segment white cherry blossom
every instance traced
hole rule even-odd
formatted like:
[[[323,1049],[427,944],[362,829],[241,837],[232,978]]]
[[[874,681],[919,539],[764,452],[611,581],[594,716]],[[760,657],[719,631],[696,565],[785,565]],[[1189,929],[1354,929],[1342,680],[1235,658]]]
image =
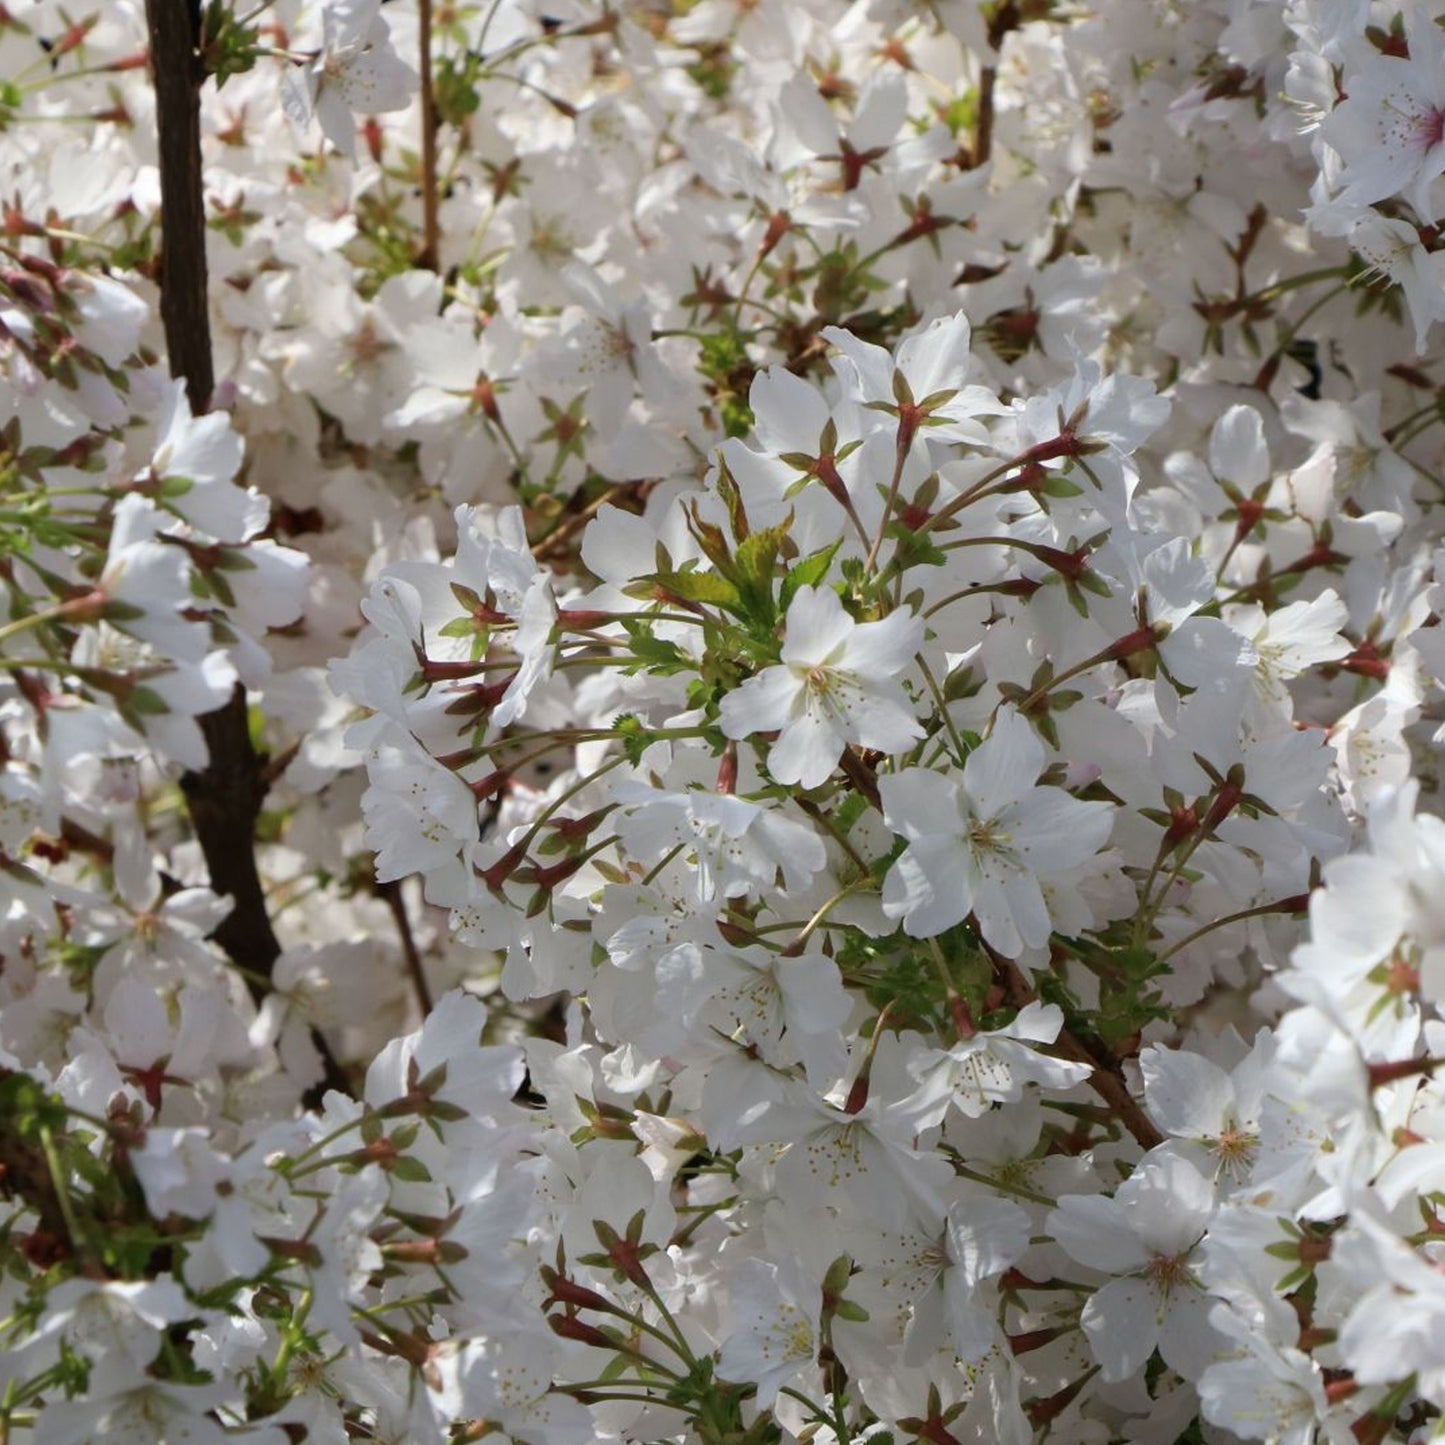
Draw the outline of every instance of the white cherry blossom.
[[[398,110],[408,105],[418,86],[418,75],[393,49],[389,25],[380,8],[382,0],[326,0],[321,9],[324,31],[322,48],[314,61],[298,74],[288,71],[282,93],[288,116],[301,126],[314,117],[325,135],[346,157],[354,156],[356,117]]]
[[[831,589],[799,586],[787,610],[780,664],[762,670],[722,699],[721,724],[726,736],[741,739],[763,731],[778,731],[779,737],[767,750],[768,768],[777,781],[815,788],[831,775],[844,748],[851,744],[893,752],[901,751],[923,734],[910,700],[895,676],[909,667],[922,638],[922,622],[903,608],[876,622],[855,622]]]
[[[943,777],[923,769],[908,769],[880,780],[886,822],[909,843],[884,882],[884,910],[916,938],[934,935],[974,914],[988,944],[1010,957],[1045,944],[1051,925],[1039,879],[1081,863],[1103,845],[1113,824],[1108,804],[1076,801],[1060,789],[1036,785],[1044,764],[1044,747],[1022,716],[1005,709],[988,739],[968,755],[960,778]]]
[[[1135,1373],[1157,1347],[1169,1365],[1191,1380],[1198,1377],[1219,1345],[1208,1322],[1209,1301],[1195,1273],[1194,1255],[1215,1208],[1213,1187],[1193,1166],[1179,1159],[1158,1158],[1144,1162],[1112,1196],[1066,1196],[1047,1220],[1048,1231],[1075,1259],[1114,1276],[1085,1302],[1081,1323],[1106,1380],[1123,1380]]]

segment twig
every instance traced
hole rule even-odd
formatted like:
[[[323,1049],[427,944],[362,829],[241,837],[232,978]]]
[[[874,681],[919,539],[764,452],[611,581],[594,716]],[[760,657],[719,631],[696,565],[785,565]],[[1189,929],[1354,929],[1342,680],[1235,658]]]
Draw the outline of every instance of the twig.
[[[1064,1027],[1054,1043],[1058,1053],[1068,1060],[1086,1065],[1092,1070],[1088,1082],[1109,1108],[1112,1114],[1145,1150],[1153,1149],[1164,1141],[1162,1135],[1129,1091],[1117,1061],[1102,1051],[1093,1050]],[[1037,997],[1016,964],[987,949],[1010,1003],[1020,1007],[1035,1001]]]
[[[856,790],[861,793],[872,807],[881,813],[883,809],[875,772],[863,758],[850,747],[845,747],[840,758],[840,766]]]
[[[114,857],[114,846],[111,842],[67,817],[62,817],[60,828],[60,841],[66,848],[89,854],[104,866],[112,866]],[[162,871],[158,874],[162,897],[169,898],[181,891],[184,885],[171,874]]]
[[[409,975],[424,1017],[432,1013],[433,1001],[425,974],[423,962],[411,927],[400,880],[376,884],[376,892],[386,903],[396,923]]]
[[[976,168],[986,164],[991,155],[994,121],[997,63],[983,67],[980,74],[973,140],[970,157],[971,167]],[[1016,0],[1004,0],[995,9],[989,23],[987,33],[988,44],[994,52],[996,62],[1007,34],[1020,26],[1022,19]]]
[[[562,547],[563,543],[592,520],[602,507],[639,486],[649,485],[645,482],[624,481],[612,484],[604,492],[581,509],[566,516],[549,532],[532,545],[533,556],[539,562],[547,560]]]

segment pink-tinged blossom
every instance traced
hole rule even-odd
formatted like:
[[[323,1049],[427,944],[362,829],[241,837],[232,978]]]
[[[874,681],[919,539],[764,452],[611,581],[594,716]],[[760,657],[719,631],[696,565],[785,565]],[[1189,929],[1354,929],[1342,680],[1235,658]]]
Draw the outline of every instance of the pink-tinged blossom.
[[[1368,206],[1404,194],[1422,222],[1434,223],[1441,215],[1432,193],[1433,184],[1445,171],[1445,37],[1433,19],[1410,11],[1407,22],[1408,56],[1376,55],[1352,71],[1348,81],[1348,94],[1321,125],[1321,137],[1338,152],[1345,164],[1338,178],[1342,188],[1338,200],[1349,205]]]
[[[1262,1030],[1252,1050],[1229,1069],[1193,1050],[1151,1046],[1139,1056],[1147,1108],[1153,1120],[1172,1141],[1163,1147],[1175,1151],[1204,1172],[1233,1183],[1243,1182],[1249,1175],[1259,1150],[1259,1120],[1266,1072],[1272,1053],[1272,1037]]]
[[[679,846],[694,875],[698,902],[708,902],[716,898],[751,897],[770,889],[781,873],[788,893],[801,891],[827,862],[823,842],[814,828],[779,811],[735,796],[699,791],[668,793],[633,784],[621,784],[614,795],[623,806],[618,822],[618,833],[631,856],[650,865]]]
[[[167,1275],[152,1280],[131,1282],[68,1279],[50,1290],[33,1339],[62,1339],[68,1348],[91,1361],[113,1361],[127,1364],[137,1373],[144,1371],[160,1350],[167,1330],[175,1323],[194,1317],[196,1312],[177,1283]]]
[[[1226,610],[1226,622],[1249,642],[1253,655],[1252,693],[1248,715],[1256,731],[1261,734],[1289,718],[1291,705],[1288,684],[1312,667],[1345,658],[1353,649],[1339,631],[1349,620],[1345,604],[1332,589],[1307,602],[1295,602],[1268,613],[1254,605]]]
[[[971,1363],[981,1361],[998,1342],[996,1278],[1021,1258],[1029,1246],[1030,1217],[1019,1205],[977,1186],[964,1185],[940,1225],[919,1225],[902,1232],[860,1228],[848,1235],[851,1258],[862,1274],[850,1287],[850,1297],[869,1310],[870,1320],[905,1344],[904,1360],[918,1364],[943,1348]]]
[[[418,0],[305,0],[208,7],[201,107],[217,411],[196,417],[161,357],[154,99],[140,3],[1,2],[0,402],[0,1420],[40,1444],[435,1445],[472,1434],[541,1445],[719,1438],[1158,1445],[1199,1434],[1294,1445],[1430,1435],[1445,1393],[1439,1187],[1445,1165],[1445,833],[1429,748],[1445,710],[1438,367],[1408,357],[1445,315],[1445,3],[1090,0],[991,37],[988,6],[710,0],[694,5],[434,4],[429,105],[417,104]],[[254,850],[280,957],[214,938],[231,905],[184,817],[206,795],[207,723],[241,680],[260,766],[229,843]],[[723,573],[784,600],[713,610]],[[1041,998],[1015,1008],[1000,953],[1032,970]]]
[[[1445,1403],[1445,1278],[1438,1261],[1423,1253],[1381,1218],[1373,1201],[1363,1197],[1332,1254],[1350,1301],[1339,1339],[1341,1359],[1361,1383],[1386,1385],[1414,1375],[1420,1393],[1438,1407]]]
[[[382,1253],[372,1235],[388,1202],[388,1177],[373,1165],[338,1179],[321,1206],[307,1223],[306,1234],[312,1291],[311,1320],[344,1344],[359,1346],[360,1336],[351,1305],[362,1301],[364,1286],[382,1264]]]
[[[1311,1445],[1322,1437],[1333,1445],[1346,1445],[1354,1439],[1345,1420],[1339,1420],[1322,1436],[1318,1432],[1329,1411],[1320,1367],[1302,1350],[1264,1338],[1252,1329],[1241,1332],[1239,1356],[1209,1365],[1199,1381],[1200,1406],[1205,1419],[1240,1438],[1265,1441],[1269,1445]],[[1221,1311],[1211,1317],[1218,1322]]]
[[[780,1104],[770,1107],[745,1128],[751,1138],[772,1145],[788,1144],[773,1168],[777,1193],[798,1208],[840,1211],[894,1230],[919,1221],[935,1225],[945,1211],[945,1191],[952,1178],[947,1162],[935,1152],[917,1146],[918,1122],[912,1096],[895,1098],[878,1088],[860,1103],[859,1098],[820,1097],[801,1085]]]
[[[577,262],[563,273],[563,280],[575,304],[563,311],[562,330],[549,350],[548,382],[551,387],[586,392],[585,411],[588,422],[610,441],[621,431],[635,394],[652,407],[667,410],[676,402],[680,386],[665,364],[655,339],[653,314],[645,297],[624,302],[591,268]]]
[[[1039,459],[1045,466],[1056,466],[1079,454],[1107,454],[1117,457],[1129,456],[1168,419],[1171,402],[1157,394],[1154,385],[1142,377],[1105,373],[1094,361],[1079,361],[1069,382],[1015,403],[1020,433],[1025,444],[1043,453]]]
[[[595,1421],[585,1405],[550,1387],[561,1361],[554,1359],[555,1338],[540,1332],[508,1328],[486,1336],[459,1340],[454,1348],[441,1352],[433,1376],[434,1401],[446,1419],[471,1418],[487,1419],[503,1439],[533,1442],[537,1445],[590,1445],[596,1438]]]
[[[191,569],[183,550],[159,540],[168,519],[143,496],[132,493],[122,498],[115,510],[109,552],[96,589],[103,599],[104,615],[119,629],[152,646],[161,657],[183,664],[200,665],[210,646],[209,626],[187,615],[192,607]]]
[[[419,873],[456,871],[458,857],[479,838],[478,800],[467,784],[454,772],[441,765],[419,747],[407,745],[406,736],[395,729],[367,753],[371,785],[363,806],[369,845],[375,850],[377,875],[382,882]]]
[[[262,1132],[254,1146],[233,1159],[213,1147],[208,1131],[197,1127],[148,1129],[144,1145],[132,1154],[132,1163],[152,1213],[161,1218],[173,1214],[194,1220],[213,1220],[203,1246],[190,1250],[186,1263],[187,1283],[205,1285],[228,1277],[248,1279],[262,1272],[271,1254],[261,1238],[295,1239],[303,1233],[306,1204],[293,1198],[287,1180],[271,1163],[272,1154],[301,1149],[301,1130],[283,1124]]]
[[[551,639],[558,609],[550,570],[537,564],[529,544],[522,509],[514,506],[501,509],[482,507],[457,509],[458,551],[450,582],[496,603],[496,609],[516,626],[500,635],[518,664],[490,717],[499,728],[524,717],[532,695],[550,675],[555,655]]]
[[[1405,221],[1369,211],[1357,217],[1348,232],[1350,245],[1366,263],[1372,276],[1401,288],[1415,331],[1416,352],[1421,355],[1425,352],[1427,334],[1434,323],[1445,318],[1445,251],[1427,251],[1421,241],[1418,228]]]
[[[427,1096],[480,1118],[506,1114],[512,1097],[522,1082],[524,1068],[521,1051],[513,1047],[482,1046],[480,1040],[487,1023],[487,1010],[480,1000],[458,989],[442,997],[419,1030],[389,1043],[367,1070],[365,1096],[377,1108],[405,1095],[414,1088],[425,1089]]]

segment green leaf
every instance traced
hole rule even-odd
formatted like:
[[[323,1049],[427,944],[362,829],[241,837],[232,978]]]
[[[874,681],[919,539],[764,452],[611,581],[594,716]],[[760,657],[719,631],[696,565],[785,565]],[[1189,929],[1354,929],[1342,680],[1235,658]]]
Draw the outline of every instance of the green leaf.
[[[613,731],[620,736],[624,752],[632,766],[639,766],[643,755],[651,741],[646,728],[639,718],[631,714],[621,714],[614,720]]]
[[[202,575],[206,589],[227,609],[235,608],[236,602],[233,590],[227,580],[221,574],[219,570],[213,570]]]
[[[169,713],[170,708],[161,696],[153,690],[142,685],[134,688],[126,700],[129,707],[138,715],[163,715]]]
[[[739,602],[739,588],[718,573],[694,571],[675,572],[647,574],[640,580],[672,596],[688,602],[736,608]]]
[[[724,574],[730,572],[732,564],[732,552],[725,535],[718,526],[701,518],[699,507],[695,504],[686,509],[688,529],[709,561]]]
[[[39,1138],[42,1130],[54,1133],[62,1132],[68,1121],[68,1112],[60,1099],[50,1094],[34,1079],[25,1073],[11,1073],[0,1078],[0,1129],[9,1129],[23,1138],[34,1140]]]
[[[770,592],[778,557],[787,545],[794,516],[790,511],[785,521],[773,527],[751,534],[740,542],[735,559],[735,573],[743,583],[757,586]]]
[[[256,563],[245,551],[237,548],[221,548],[215,566],[221,570],[228,572],[244,572],[256,570]]]
[[[749,524],[741,493],[731,473],[723,456],[718,454],[715,484],[719,495],[726,505],[734,535],[741,543],[749,537]]]
[[[739,594],[739,609],[747,619],[766,629],[771,629],[776,622],[777,608],[773,591],[773,583],[779,555],[788,544],[792,518],[791,512],[783,523],[748,536],[739,544],[734,565]]]
[[[828,547],[812,554],[793,565],[784,577],[780,591],[779,606],[782,611],[786,611],[798,589],[804,585],[817,587],[828,574],[835,556],[842,544],[841,537]]]
[[[1051,498],[1064,499],[1075,497],[1083,494],[1084,489],[1068,481],[1060,471],[1049,471],[1041,490],[1043,495]]]
[[[897,570],[907,570],[920,565],[945,566],[947,560],[945,554],[940,550],[925,536],[914,532],[896,518],[887,527],[886,534],[897,542],[897,550],[889,565]]]
[[[852,1259],[847,1255],[841,1255],[833,1260],[825,1274],[822,1285],[825,1294],[841,1296],[854,1272]]]
[[[632,672],[643,670],[659,675],[669,675],[693,668],[693,662],[684,655],[676,643],[658,638],[646,629],[645,624],[630,620],[623,623],[629,638],[629,649],[635,662],[625,670]]]

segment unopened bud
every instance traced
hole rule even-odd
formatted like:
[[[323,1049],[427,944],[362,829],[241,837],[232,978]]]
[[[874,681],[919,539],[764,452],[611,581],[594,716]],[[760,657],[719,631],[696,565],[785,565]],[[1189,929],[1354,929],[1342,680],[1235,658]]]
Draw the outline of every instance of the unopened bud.
[[[738,777],[738,757],[736,743],[729,741],[725,748],[720,762],[715,789],[717,793],[730,795],[736,792]]]

